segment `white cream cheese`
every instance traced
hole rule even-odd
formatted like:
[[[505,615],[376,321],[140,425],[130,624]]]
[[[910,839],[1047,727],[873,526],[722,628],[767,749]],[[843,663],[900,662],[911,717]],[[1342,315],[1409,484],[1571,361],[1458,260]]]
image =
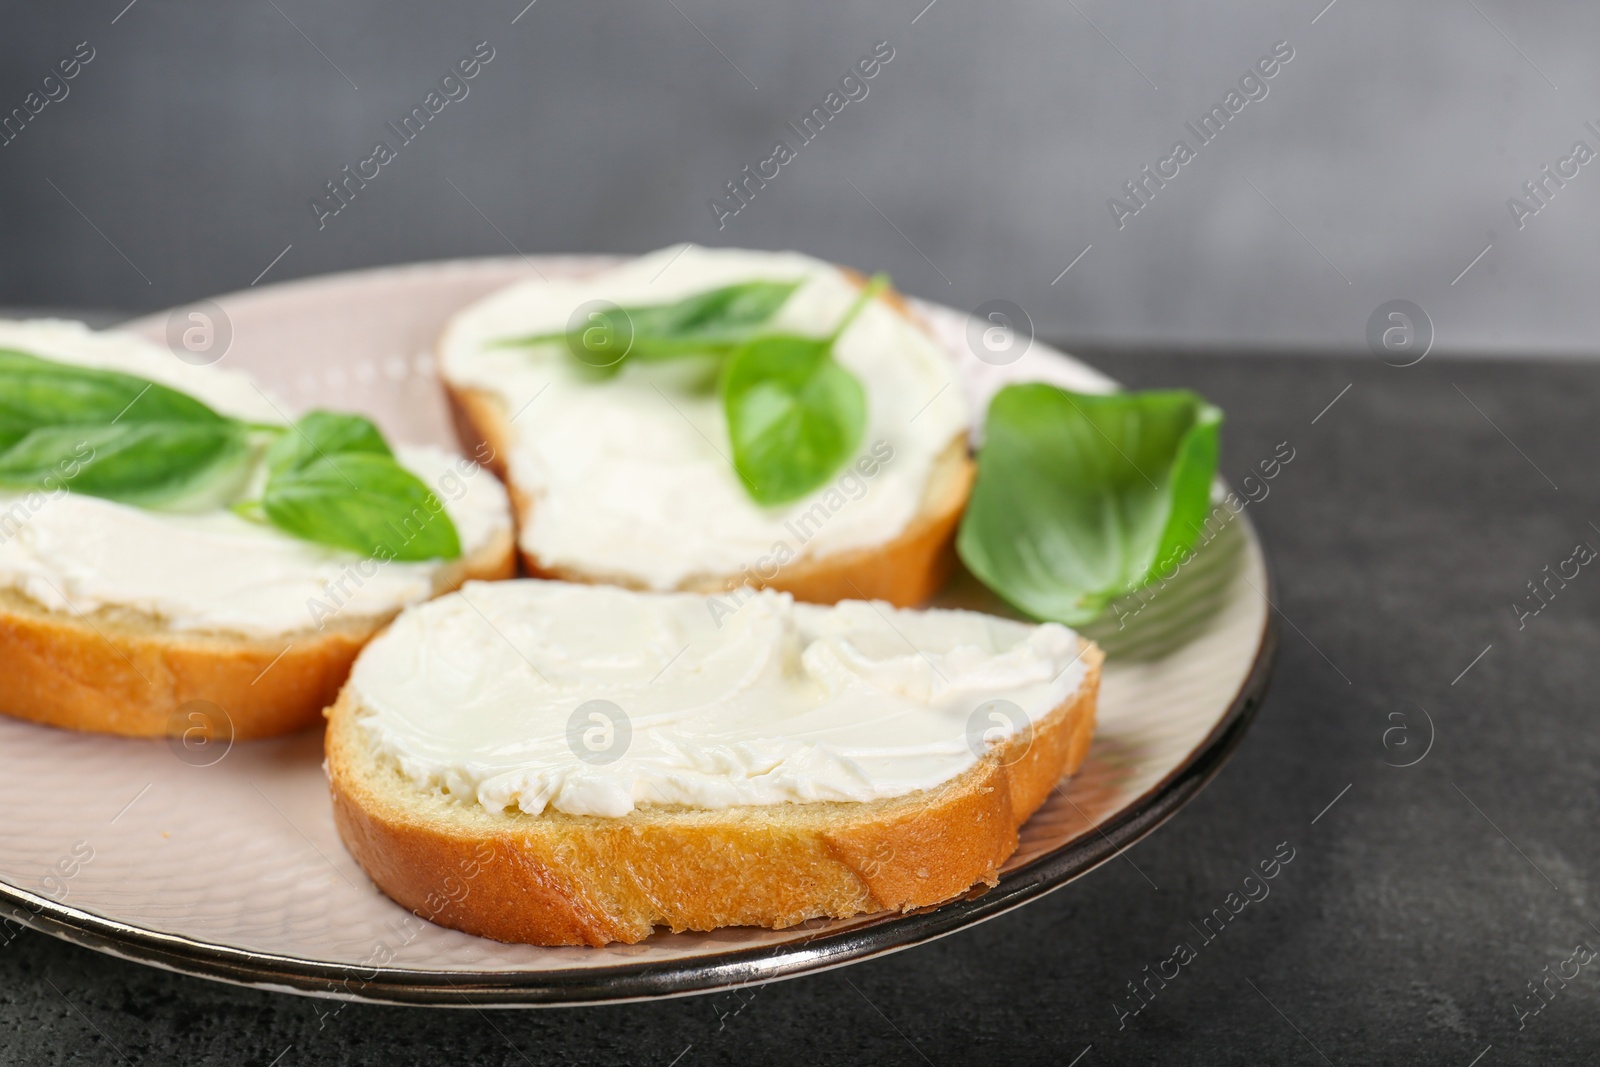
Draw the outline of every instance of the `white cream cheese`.
[[[645,364],[630,360],[616,377],[596,383],[561,344],[495,348],[493,341],[565,330],[579,305],[601,299],[622,307],[663,304],[726,285],[754,280],[803,281],[773,319],[773,329],[815,336],[831,334],[860,290],[835,266],[801,255],[690,246],[662,250],[582,279],[529,280],[495,294],[456,316],[441,341],[441,368],[448,382],[496,394],[515,418],[509,464],[511,477],[532,499],[521,525],[520,545],[546,565],[662,590],[681,588],[698,579],[740,576],[763,560],[818,557],[887,541],[903,531],[917,513],[934,461],[968,426],[967,408],[950,362],[928,335],[879,300],[869,305],[836,343],[835,355],[865,386],[869,409],[860,454],[827,485],[791,504],[766,509],[753,502],[732,467],[726,422],[715,385],[715,370],[699,361]]]
[[[175,630],[228,632],[261,638],[317,629],[331,618],[377,619],[432,595],[444,564],[440,561],[377,563],[348,552],[308,543],[220,508],[192,514],[149,510],[68,492],[0,493],[0,588],[16,589],[49,610],[87,613],[109,606],[153,615]],[[224,414],[263,423],[284,423],[288,411],[240,372],[185,364],[161,349],[129,334],[91,332],[79,322],[0,322],[0,348],[12,348],[48,359],[134,374],[184,391]],[[397,458],[435,491],[457,528],[464,553],[469,555],[509,529],[508,501],[498,481],[471,462],[435,447],[396,447]]]
[[[885,604],[849,601],[831,607],[798,603],[782,592],[755,592],[734,614],[717,618],[707,597],[681,593],[642,593],[611,587],[526,580],[469,584],[459,591],[408,611],[361,653],[351,678],[371,742],[415,784],[493,809],[619,817],[643,805],[681,805],[704,809],[814,801],[868,801],[935,787],[972,767],[986,744],[1006,734],[1005,718],[989,718],[990,701],[1006,701],[1013,732],[1051,711],[1079,688],[1086,676],[1078,636],[1059,624],[1031,625],[967,611],[895,609]]]

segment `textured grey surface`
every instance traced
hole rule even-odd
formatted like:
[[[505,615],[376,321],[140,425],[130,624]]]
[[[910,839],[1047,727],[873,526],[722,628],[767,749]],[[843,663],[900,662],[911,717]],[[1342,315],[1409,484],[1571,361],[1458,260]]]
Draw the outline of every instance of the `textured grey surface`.
[[[1593,61],[1600,7],[1571,0],[1519,6],[1510,0],[1153,2],[900,0],[890,5],[717,0],[388,2],[210,4],[179,0],[53,5],[0,1],[0,115],[7,114],[82,40],[96,50],[94,60],[0,152],[1,302],[98,305],[146,311],[245,286],[277,259],[266,281],[385,263],[468,254],[641,251],[679,241],[798,248],[863,268],[889,270],[907,291],[969,309],[996,297],[1020,303],[1047,334],[1075,339],[1358,346],[1371,310],[1394,297],[1426,307],[1446,349],[1588,352],[1600,319],[1591,297],[1600,177],[1587,165],[1520,231],[1505,202],[1581,138],[1600,151],[1600,68]],[[495,48],[494,61],[407,146],[388,132],[477,41]],[[1295,54],[1209,146],[1186,132],[1279,40]],[[881,39],[896,56],[808,145],[787,132]],[[396,141],[397,158],[320,231],[307,203],[382,138]],[[1105,202],[1183,137],[1198,155],[1120,231]],[[721,231],[705,203],[788,138],[798,155]]]
[[[1191,384],[1228,410],[1224,471],[1238,480],[1287,440],[1296,454],[1250,511],[1276,564],[1283,639],[1275,682],[1256,724],[1223,774],[1189,807],[1132,852],[1047,898],[954,937],[876,961],[746,992],[630,1006],[500,1013],[344,1006],[228,987],[147,970],[26,932],[0,948],[0,1063],[136,1063],[256,1064],[347,1063],[1050,1063],[1132,1063],[1593,1063],[1600,1055],[1600,967],[1587,966],[1519,1030],[1516,1008],[1534,1006],[1526,984],[1569,957],[1580,941],[1600,948],[1595,767],[1600,749],[1591,717],[1600,581],[1585,568],[1521,629],[1511,605],[1582,539],[1600,546],[1594,503],[1600,484],[1588,440],[1600,398],[1600,368],[1428,359],[1406,370],[1360,359],[1277,359],[1091,354],[1090,361],[1133,386]],[[1283,842],[1296,851],[1261,902],[1250,904],[1208,945],[1193,928]],[[1116,1005],[1182,941],[1198,955],[1121,1030]]]

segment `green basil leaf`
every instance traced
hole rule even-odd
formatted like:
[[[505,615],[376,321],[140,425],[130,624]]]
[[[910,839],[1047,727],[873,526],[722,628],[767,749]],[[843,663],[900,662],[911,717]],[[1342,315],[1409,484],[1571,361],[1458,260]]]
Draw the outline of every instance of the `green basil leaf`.
[[[354,453],[367,453],[392,457],[392,452],[376,425],[363,416],[317,410],[303,416],[269,448],[266,457],[267,470],[275,474],[301,469],[323,457]]]
[[[373,559],[412,561],[459,558],[461,547],[457,530],[441,502],[420,479],[390,457],[370,451],[357,451],[317,458],[303,466],[270,476],[260,503],[267,518],[280,529],[308,541],[352,551]]]
[[[866,396],[861,383],[832,357],[832,338],[821,339],[776,334],[754,340],[739,350],[726,366],[721,390],[733,453],[732,460],[752,497],[764,506],[789,502],[819,487],[856,452],[866,424]]]
[[[569,332],[534,335],[495,342],[501,346],[524,346],[565,341],[572,353],[585,364],[596,369],[617,368],[624,357],[646,360],[660,360],[695,355],[725,355],[757,334],[799,286],[800,282],[753,281],[712,289],[669,304],[593,309],[584,325]]]
[[[1099,616],[1113,599],[1142,587],[1192,547],[1204,521],[1217,464],[1222,413],[1193,392],[1169,391],[1084,395],[1041,384],[1008,385],[995,396],[988,411],[985,442],[978,456],[978,477],[957,537],[959,555],[972,573],[1015,607],[1036,617],[1080,626]]]
[[[238,472],[251,456],[245,427],[233,422],[134,422],[126,420],[107,425],[60,425],[32,430],[0,455],[0,487],[53,490],[62,487],[87,495],[149,507],[178,504],[229,472]]]
[[[133,375],[51,361],[20,351],[0,348],[0,449],[17,443],[32,430],[50,426],[137,423],[224,423],[230,420],[186,394]]]
[[[629,312],[635,336],[634,356],[644,359],[668,358],[694,351],[725,351],[750,339],[758,329],[766,324],[799,286],[799,282],[754,281],[723,287],[689,297],[670,305],[635,309]]]

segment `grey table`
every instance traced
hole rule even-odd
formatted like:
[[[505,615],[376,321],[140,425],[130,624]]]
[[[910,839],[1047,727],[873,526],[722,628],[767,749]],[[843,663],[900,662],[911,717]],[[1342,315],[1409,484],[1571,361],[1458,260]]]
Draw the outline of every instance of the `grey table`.
[[[1089,358],[1131,386],[1191,385],[1227,409],[1224,472],[1238,480],[1286,440],[1296,453],[1250,510],[1276,567],[1282,641],[1276,677],[1256,724],[1216,781],[1147,842],[1049,897],[941,942],[844,969],[749,991],[640,1005],[495,1013],[346,1006],[230,987],[145,969],[26,932],[0,950],[0,1063],[49,1063],[365,1064],[748,1063],[1398,1063],[1593,1063],[1600,1059],[1600,960],[1580,968],[1577,945],[1600,948],[1600,864],[1595,848],[1600,740],[1590,718],[1600,643],[1600,576],[1571,560],[1580,541],[1600,547],[1594,433],[1600,411],[1600,365],[1452,362],[1435,355],[1405,370],[1355,358],[1100,353]],[[1294,859],[1211,941],[1197,929],[1285,841]],[[1140,1002],[1129,992],[1187,942],[1196,956]],[[1563,569],[1571,576],[1534,601],[1527,584]]]

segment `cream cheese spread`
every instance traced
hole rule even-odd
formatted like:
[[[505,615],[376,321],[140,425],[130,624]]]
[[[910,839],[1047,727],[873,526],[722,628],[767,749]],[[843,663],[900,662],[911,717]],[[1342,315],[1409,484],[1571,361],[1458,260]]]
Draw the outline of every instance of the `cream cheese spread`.
[[[0,589],[15,589],[47,609],[78,614],[115,607],[154,616],[174,630],[223,632],[266,637],[322,628],[329,618],[376,619],[435,594],[443,561],[378,563],[347,552],[306,542],[221,508],[192,513],[149,510],[64,491],[0,494]],[[242,372],[185,364],[160,348],[131,335],[90,331],[80,323],[59,321],[0,322],[0,348],[12,348],[48,359],[134,374],[186,392],[224,414],[262,423],[284,423],[287,408],[267,396]],[[435,447],[396,447],[397,458],[433,490],[456,525],[465,555],[481,549],[511,527],[506,494],[494,477],[467,460]]]
[[[917,513],[935,461],[968,427],[968,409],[950,361],[926,332],[881,301],[871,303],[837,341],[834,355],[864,385],[869,409],[860,454],[828,484],[790,505],[763,508],[752,500],[733,469],[715,368],[701,361],[627,362],[616,376],[597,382],[559,342],[530,347],[496,347],[502,339],[566,331],[577,308],[599,299],[624,308],[664,304],[722,286],[755,280],[802,281],[771,322],[774,330],[826,337],[860,293],[853,281],[831,264],[797,254],[702,248],[691,245],[666,249],[579,279],[530,280],[496,293],[456,316],[441,339],[441,370],[450,383],[489,392],[513,415],[509,476],[530,498],[519,532],[521,546],[545,566],[664,591],[726,576],[743,577],[760,561],[812,558],[885,542],[903,531]]]
[[[620,817],[644,805],[678,805],[704,809],[819,801],[869,801],[936,787],[972,767],[988,744],[1025,728],[1078,691],[1086,672],[1079,636],[1060,624],[1033,625],[962,610],[907,610],[861,601],[815,606],[769,590],[753,593],[733,614],[719,617],[706,597],[534,580],[467,584],[462,590],[407,611],[360,655],[351,678],[361,723],[370,741],[416,785],[491,809]]]

